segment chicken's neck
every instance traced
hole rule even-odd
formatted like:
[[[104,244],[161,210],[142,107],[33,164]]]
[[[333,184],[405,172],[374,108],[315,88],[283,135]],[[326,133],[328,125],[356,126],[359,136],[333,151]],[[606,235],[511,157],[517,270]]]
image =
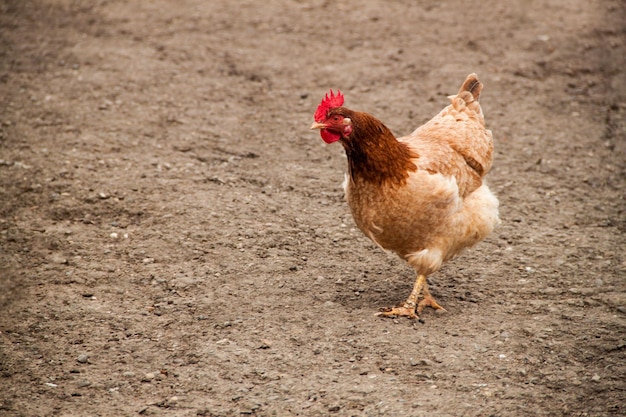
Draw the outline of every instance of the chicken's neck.
[[[405,144],[398,141],[384,124],[369,114],[357,112],[353,112],[350,116],[353,125],[353,129],[349,138],[341,140],[347,155],[350,175],[354,180],[360,180],[377,184],[390,183],[394,185],[401,185],[405,183],[411,171],[418,169],[411,159],[417,157]]]

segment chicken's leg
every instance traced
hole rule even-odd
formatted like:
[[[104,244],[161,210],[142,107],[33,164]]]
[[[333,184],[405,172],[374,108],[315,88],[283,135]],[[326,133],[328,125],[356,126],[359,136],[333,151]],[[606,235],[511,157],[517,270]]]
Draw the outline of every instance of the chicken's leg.
[[[387,308],[375,314],[378,316],[389,317],[406,317],[414,319],[418,318],[424,307],[429,306],[435,309],[440,309],[445,311],[445,309],[436,302],[428,290],[428,286],[425,275],[418,274],[418,275],[411,293],[406,301],[400,305],[392,308]],[[423,292],[422,300],[418,304],[418,300]]]

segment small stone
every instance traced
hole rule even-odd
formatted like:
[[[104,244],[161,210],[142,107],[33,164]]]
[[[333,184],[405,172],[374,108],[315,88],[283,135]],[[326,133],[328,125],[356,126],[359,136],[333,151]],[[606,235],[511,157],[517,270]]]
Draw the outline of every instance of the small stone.
[[[91,385],[91,382],[87,380],[80,380],[82,381],[78,381],[76,385],[77,385],[78,388],[82,388],[87,387]]]
[[[127,372],[123,372],[122,376],[126,378],[131,378],[135,376],[136,375],[135,372],[129,371],[125,371]]]
[[[422,366],[432,366],[433,364],[433,362],[427,359],[420,359],[416,361],[416,365],[414,365],[412,366],[417,366],[417,365]]]
[[[594,374],[591,379],[592,381],[597,382],[602,378],[597,374]]]
[[[245,400],[241,402],[240,401],[239,408],[240,414],[249,415],[255,414],[256,410],[260,408],[261,404]],[[235,400],[233,401],[237,401],[239,400]],[[238,397],[233,397],[236,398]]]
[[[156,375],[154,374],[156,373],[150,372],[143,375],[142,382],[150,382],[155,379]]]
[[[77,358],[77,362],[82,363],[87,363],[89,359],[88,355],[84,354],[80,354]]]
[[[68,264],[68,260],[63,256],[60,254],[53,254],[51,257],[51,261],[54,263],[60,264],[64,264],[64,265]]]
[[[117,239],[118,237],[118,233],[114,232],[113,231],[110,235],[111,238],[113,239]]]
[[[263,340],[262,340],[260,345],[259,348],[260,349],[269,349],[272,345],[271,341],[265,339]]]
[[[475,350],[481,353],[483,353],[487,352],[488,349],[486,347],[478,345],[479,344],[474,344],[474,346]]]

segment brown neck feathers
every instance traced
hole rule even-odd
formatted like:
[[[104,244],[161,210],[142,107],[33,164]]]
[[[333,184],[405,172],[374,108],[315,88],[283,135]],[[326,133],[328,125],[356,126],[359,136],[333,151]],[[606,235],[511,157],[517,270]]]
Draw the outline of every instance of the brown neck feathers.
[[[378,184],[389,183],[393,185],[401,185],[405,183],[411,171],[416,171],[417,167],[410,159],[417,157],[404,143],[398,142],[391,132],[382,122],[370,115],[365,113],[351,111],[345,116],[351,118],[353,130],[349,138],[341,140],[346,152],[348,159],[350,174],[353,179],[357,179]]]

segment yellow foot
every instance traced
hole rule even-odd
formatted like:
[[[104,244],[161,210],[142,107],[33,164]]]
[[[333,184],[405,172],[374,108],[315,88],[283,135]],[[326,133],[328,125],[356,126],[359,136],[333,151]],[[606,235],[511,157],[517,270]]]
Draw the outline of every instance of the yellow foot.
[[[428,306],[436,310],[446,311],[442,306],[437,303],[430,293],[426,280],[426,276],[422,275],[418,275],[412,291],[409,297],[405,302],[398,306],[391,308],[382,309],[380,312],[376,313],[376,316],[389,317],[407,317],[413,319],[417,319],[425,307]]]
[[[414,304],[412,307],[405,304],[401,306],[390,308],[385,308],[375,314],[376,316],[385,317],[406,317],[412,319],[417,319],[420,317],[416,314],[416,310]]]
[[[441,310],[445,312],[446,310],[442,306],[438,304],[434,298],[429,294],[429,295],[425,296],[418,304],[417,309],[417,313],[420,315],[424,308],[428,306],[436,310]]]

